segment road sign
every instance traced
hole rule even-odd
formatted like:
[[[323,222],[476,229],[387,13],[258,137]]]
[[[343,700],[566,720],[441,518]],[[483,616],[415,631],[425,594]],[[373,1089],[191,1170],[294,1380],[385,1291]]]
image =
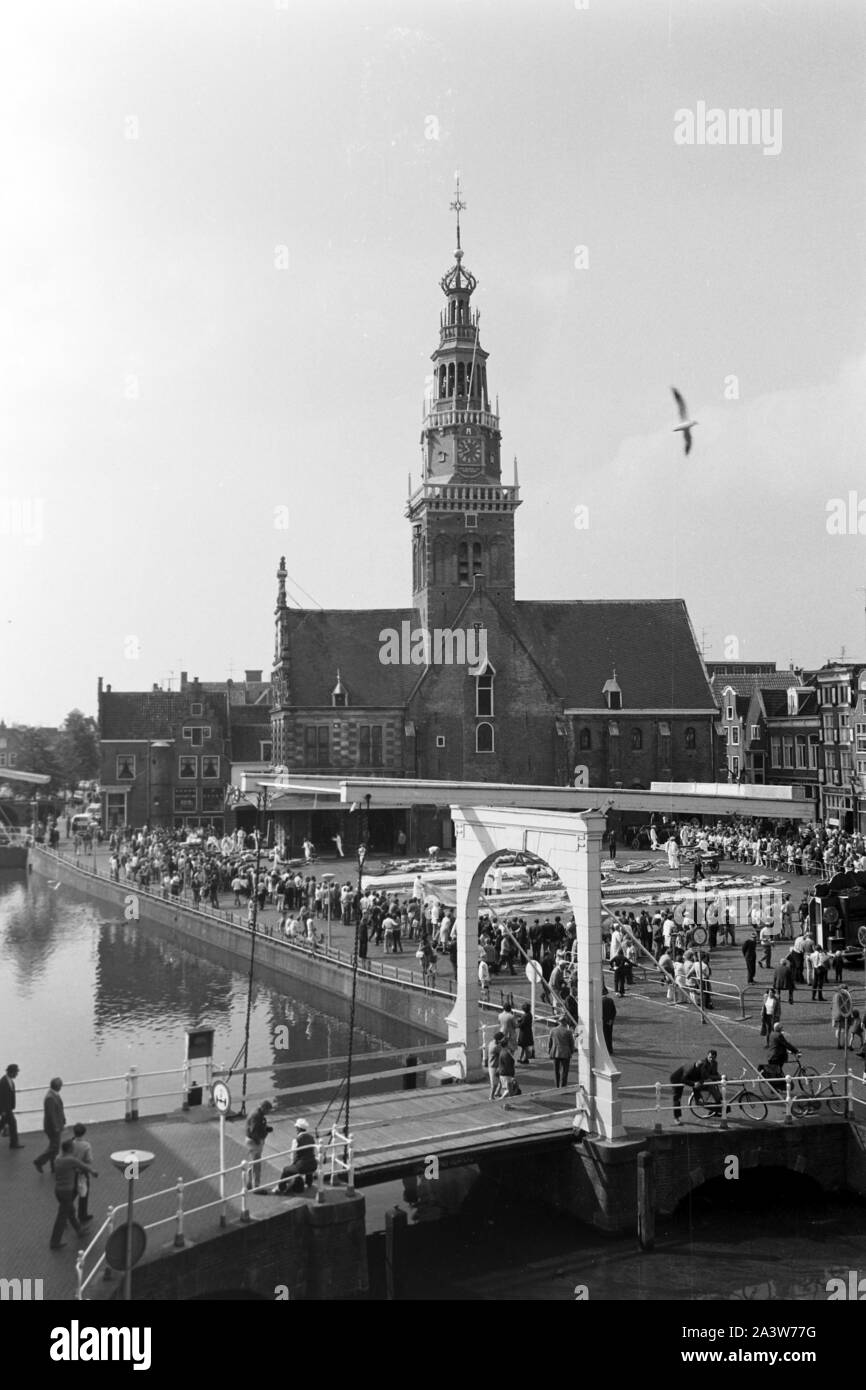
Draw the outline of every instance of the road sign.
[[[541,980],[543,976],[542,968],[538,961],[532,960],[526,963],[525,970],[525,974],[528,981],[532,982],[533,978],[537,981]]]
[[[692,940],[694,944],[700,947],[707,943],[708,934],[705,928],[701,926],[696,926],[692,931]]]
[[[218,1081],[213,1085],[212,1092],[212,1098],[214,1106],[220,1114],[227,1114],[231,1107],[231,1098],[229,1089],[224,1082]]]
[[[843,988],[839,993],[838,1011],[840,1016],[844,1018],[850,1017],[853,1009],[853,1002],[849,993]]]
[[[127,1251],[127,1223],[113,1230],[105,1246],[105,1259],[110,1268],[120,1271],[126,1269]],[[131,1254],[131,1265],[134,1266],[144,1254],[147,1243],[147,1237],[144,1228],[134,1221],[132,1225]]]
[[[860,944],[866,946],[866,926],[862,926],[858,928],[858,940]]]

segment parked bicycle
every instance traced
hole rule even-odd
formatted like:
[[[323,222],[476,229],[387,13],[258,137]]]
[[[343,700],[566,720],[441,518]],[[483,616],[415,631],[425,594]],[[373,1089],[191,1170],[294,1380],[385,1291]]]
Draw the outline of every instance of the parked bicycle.
[[[738,1082],[728,1083],[739,1087],[732,1095],[729,1090],[726,1104],[727,1114],[734,1107],[738,1108],[746,1119],[753,1121],[766,1120],[768,1113],[768,1106],[757,1093],[745,1084],[746,1072],[744,1068]],[[692,1090],[688,1100],[689,1111],[698,1119],[706,1119],[711,1117],[711,1112],[718,1111],[718,1103],[711,1097],[704,1097],[701,1091]]]

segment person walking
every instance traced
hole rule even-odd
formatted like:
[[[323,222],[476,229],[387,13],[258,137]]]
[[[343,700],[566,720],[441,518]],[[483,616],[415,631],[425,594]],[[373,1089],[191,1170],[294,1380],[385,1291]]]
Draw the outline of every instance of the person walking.
[[[747,976],[747,984],[751,984],[755,982],[755,976],[757,957],[757,934],[753,932],[743,943],[741,949],[745,961]]]
[[[273,1104],[265,1099],[249,1118],[246,1129],[246,1144],[249,1151],[249,1165],[246,1178],[246,1190],[254,1191],[261,1186],[261,1166],[264,1144],[268,1134],[272,1132],[273,1127],[267,1123],[267,1115],[273,1111]]]
[[[516,1045],[517,1037],[517,1021],[510,1003],[505,1003],[498,1017],[499,1026],[506,1046],[512,1048]]]
[[[478,971],[479,999],[483,1002],[489,1001],[490,981],[490,973],[486,958],[482,955],[479,960]]]
[[[19,1140],[15,1113],[16,1105],[16,1080],[20,1069],[17,1064],[9,1064],[3,1076],[0,1080],[0,1130],[4,1129],[8,1130],[10,1149],[20,1149],[25,1147]]]
[[[774,1025],[780,1018],[781,1006],[779,997],[775,988],[771,986],[767,989],[762,1006],[761,1035],[766,1038],[765,1047],[769,1048]]]
[[[86,1128],[83,1123],[76,1123],[73,1127],[72,1153],[80,1162],[88,1167],[92,1167],[93,1163],[92,1149],[89,1141],[85,1138]],[[88,1207],[90,1187],[90,1174],[86,1172],[79,1172],[77,1176],[77,1217],[80,1224],[86,1224],[91,1218],[88,1212]]]
[[[79,1237],[84,1236],[84,1228],[92,1218],[88,1218],[86,1222],[80,1222],[75,1213],[75,1203],[77,1191],[77,1178],[81,1174],[96,1178],[99,1174],[88,1164],[74,1155],[72,1138],[62,1142],[59,1155],[53,1165],[55,1180],[55,1194],[58,1204],[58,1210],[52,1231],[50,1242],[50,1249],[57,1250],[63,1247],[62,1237],[68,1222]]]
[[[789,1005],[794,1004],[795,977],[793,963],[789,955],[782,958],[775,970],[773,987],[779,998],[783,991],[787,991]]]
[[[50,1164],[53,1173],[55,1169],[55,1161],[60,1150],[62,1134],[66,1124],[65,1111],[60,1095],[63,1083],[61,1078],[56,1077],[51,1080],[49,1089],[46,1093],[43,1104],[43,1130],[48,1140],[48,1146],[44,1152],[34,1160],[34,1166],[41,1175],[46,1162]]]
[[[500,1084],[500,1095],[504,1100],[516,1093],[515,1060],[509,1044],[509,1038],[504,1038],[498,1058],[498,1069]]]
[[[837,1050],[843,1050],[848,1023],[852,1010],[852,1002],[850,992],[843,986],[834,991],[831,1001],[831,1025],[836,1038]]]
[[[826,981],[830,958],[828,953],[820,946],[816,946],[809,958],[812,966],[812,1000],[824,1001],[823,988]]]
[[[559,1017],[550,1033],[548,1041],[548,1053],[554,1064],[555,1082],[556,1088],[566,1088],[571,1057],[574,1051],[575,1045],[573,1033],[564,1017]]]
[[[489,1098],[492,1102],[500,1094],[499,1059],[504,1040],[504,1034],[498,1029],[487,1044],[486,1051],[486,1062],[490,1084],[490,1094]]]
[[[617,1012],[615,1001],[605,986],[602,986],[602,1028],[605,1044],[609,1054],[613,1056],[613,1027]]]
[[[760,943],[763,953],[762,966],[768,969],[772,969],[772,953],[773,933],[771,928],[768,924],[764,924],[760,930]]]
[[[530,1002],[525,1002],[522,1012],[518,1019],[517,1036],[517,1042],[519,1050],[518,1061],[523,1064],[529,1064],[534,1054],[534,1043],[533,1020]]]

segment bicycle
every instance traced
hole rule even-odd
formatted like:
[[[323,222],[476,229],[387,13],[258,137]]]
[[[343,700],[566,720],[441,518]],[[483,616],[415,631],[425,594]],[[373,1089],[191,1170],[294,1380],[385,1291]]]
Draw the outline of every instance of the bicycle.
[[[726,1103],[726,1109],[729,1114],[732,1107],[737,1106],[745,1118],[752,1121],[760,1121],[766,1119],[768,1114],[768,1107],[758,1094],[745,1085],[746,1068],[744,1068],[738,1081],[739,1088],[732,1096],[729,1091]],[[692,1088],[688,1101],[689,1110],[697,1119],[712,1118],[721,1118],[717,1115],[712,1117],[711,1112],[720,1109],[719,1104],[712,1099],[705,1100]],[[709,1083],[719,1088],[719,1083]],[[706,1086],[702,1086],[701,1092],[706,1091]]]
[[[837,1064],[833,1063],[828,1066],[827,1078],[820,1078],[819,1085],[818,1074],[814,1068],[804,1068],[804,1078],[799,1072],[794,1073],[801,1087],[808,1087],[805,1099],[798,1099],[792,1102],[792,1113],[798,1118],[819,1112],[822,1104],[826,1104],[831,1113],[838,1116],[845,1116],[847,1109],[846,1096],[837,1092],[832,1076]]]

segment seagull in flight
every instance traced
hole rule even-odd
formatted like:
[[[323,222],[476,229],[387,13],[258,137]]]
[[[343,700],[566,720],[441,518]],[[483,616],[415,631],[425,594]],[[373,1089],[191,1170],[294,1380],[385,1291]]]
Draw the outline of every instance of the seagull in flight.
[[[692,445],[692,430],[697,424],[697,420],[690,420],[686,404],[682,395],[675,387],[671,388],[678,410],[681,423],[673,427],[674,432],[683,432],[685,447],[685,455],[689,455]]]

